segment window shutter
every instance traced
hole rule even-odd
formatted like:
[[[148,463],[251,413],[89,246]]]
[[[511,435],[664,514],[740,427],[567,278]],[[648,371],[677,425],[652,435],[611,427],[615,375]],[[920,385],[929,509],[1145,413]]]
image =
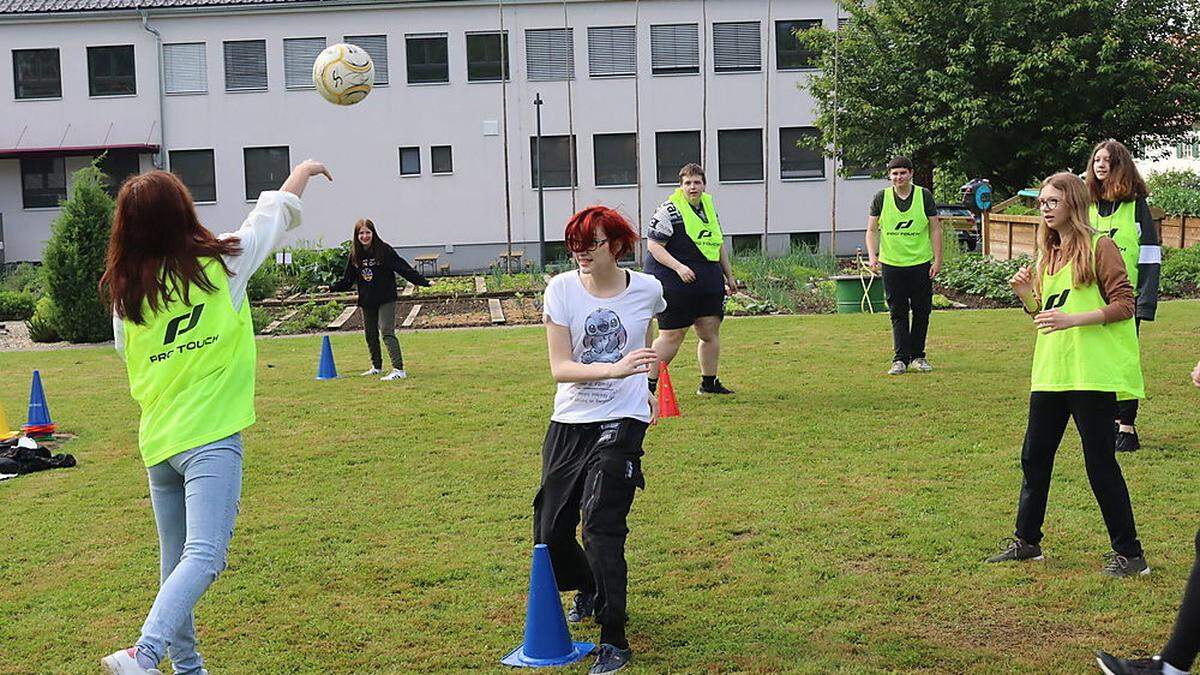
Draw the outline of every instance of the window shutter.
[[[735,22],[713,24],[714,70],[720,72],[761,71],[761,31],[759,22]]]
[[[389,81],[387,47],[387,35],[364,35],[362,36],[345,36],[344,41],[362,48],[370,55],[374,68],[374,86],[387,85]]]
[[[224,47],[225,84],[228,91],[266,89],[268,84],[265,40],[225,41]]]
[[[312,77],[314,63],[317,57],[326,48],[326,41],[324,37],[306,38],[284,39],[285,87],[290,89],[303,88],[313,88]]]
[[[593,77],[632,75],[636,74],[636,26],[618,26],[616,27],[588,27],[589,74]]]
[[[699,41],[697,24],[651,25],[651,61],[653,73],[699,73]]]
[[[574,79],[573,28],[555,28],[553,29],[526,29],[526,49],[528,80],[533,81],[549,81]]]
[[[206,48],[205,43],[193,43],[164,44],[165,93],[207,93]]]

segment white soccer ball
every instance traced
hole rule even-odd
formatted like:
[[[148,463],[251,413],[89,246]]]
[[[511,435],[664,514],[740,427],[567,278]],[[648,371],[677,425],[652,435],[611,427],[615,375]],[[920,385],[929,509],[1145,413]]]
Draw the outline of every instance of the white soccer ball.
[[[340,43],[329,46],[318,55],[313,66],[313,82],[316,89],[326,100],[338,105],[352,105],[364,99],[372,90],[374,79],[374,67],[370,55],[360,47],[350,44]]]

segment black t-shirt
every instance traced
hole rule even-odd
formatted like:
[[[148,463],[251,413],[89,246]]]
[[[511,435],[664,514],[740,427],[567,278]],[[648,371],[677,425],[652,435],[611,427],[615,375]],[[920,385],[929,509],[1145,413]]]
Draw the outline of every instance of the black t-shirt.
[[[903,212],[908,210],[912,205],[916,188],[922,190],[923,194],[923,201],[925,216],[930,217],[937,216],[937,210],[935,201],[932,192],[927,188],[916,186],[906,199],[901,199],[899,195],[895,195],[895,200],[898,210]],[[886,189],[878,191],[872,202],[870,214],[873,217],[879,217],[882,212],[884,196]]]
[[[342,279],[329,287],[335,291],[349,290],[351,286],[357,285],[358,294],[357,305],[361,307],[375,307],[396,300],[398,294],[394,275],[398,274],[414,284],[422,286],[430,286],[431,282],[413,268],[390,247],[385,246],[359,260],[357,267],[348,259]]]
[[[645,271],[658,279],[666,291],[711,294],[724,294],[724,273],[719,261],[709,261],[688,235],[682,216],[673,202],[669,200],[660,205],[652,217],[647,233],[648,238],[664,246],[668,253],[690,268],[697,277],[692,283],[684,283],[676,272],[658,262],[652,255],[646,256]],[[702,221],[708,222],[702,208],[692,207]]]

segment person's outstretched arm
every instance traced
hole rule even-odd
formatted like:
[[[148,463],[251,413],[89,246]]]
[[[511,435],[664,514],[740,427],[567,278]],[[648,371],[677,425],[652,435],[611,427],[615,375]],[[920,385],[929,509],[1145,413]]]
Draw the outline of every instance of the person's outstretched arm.
[[[415,285],[419,286],[428,287],[432,285],[431,281],[416,270],[405,260],[396,253],[394,249],[389,248],[390,253],[389,258],[389,263],[390,267],[394,272]]]
[[[356,269],[351,261],[348,257],[342,279],[330,285],[329,290],[337,292],[342,292],[350,290],[355,285]]]

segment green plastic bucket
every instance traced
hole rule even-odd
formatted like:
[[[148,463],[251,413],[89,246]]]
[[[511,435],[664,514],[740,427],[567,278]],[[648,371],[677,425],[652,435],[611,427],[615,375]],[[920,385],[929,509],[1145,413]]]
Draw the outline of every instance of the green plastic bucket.
[[[836,284],[837,313],[883,312],[887,311],[884,296],[884,288],[882,277],[876,276],[872,279],[870,275],[860,276],[856,274],[830,277]],[[864,283],[868,285],[867,302],[863,303],[864,289]]]

